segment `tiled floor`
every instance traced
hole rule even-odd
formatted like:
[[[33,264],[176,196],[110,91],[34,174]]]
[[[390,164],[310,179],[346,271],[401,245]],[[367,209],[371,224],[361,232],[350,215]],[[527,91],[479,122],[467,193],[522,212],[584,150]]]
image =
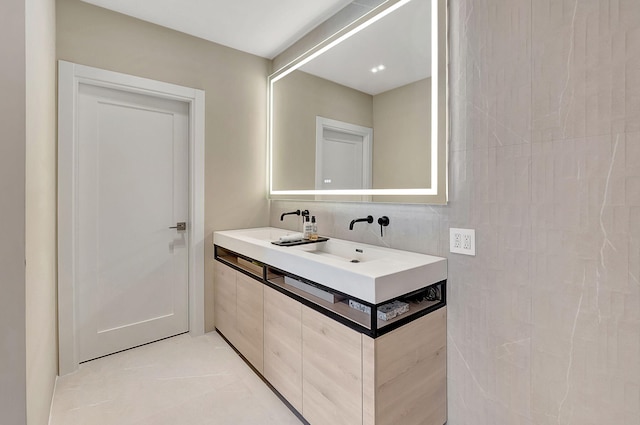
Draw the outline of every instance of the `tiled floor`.
[[[193,338],[186,334],[82,364],[77,373],[58,378],[49,425],[202,425],[206,424],[225,425],[276,425],[301,424],[290,411],[238,356],[216,332]]]

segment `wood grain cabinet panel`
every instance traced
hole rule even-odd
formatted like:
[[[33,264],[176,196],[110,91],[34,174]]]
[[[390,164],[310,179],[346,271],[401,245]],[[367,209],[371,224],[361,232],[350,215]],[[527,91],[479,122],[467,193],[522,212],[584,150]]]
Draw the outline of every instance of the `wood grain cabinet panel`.
[[[363,425],[376,425],[376,401],[375,397],[376,393],[375,380],[375,340],[363,334],[362,339],[362,371],[363,387],[362,391],[363,405]]]
[[[447,421],[446,404],[446,308],[442,308],[376,339],[374,348],[375,378],[375,425],[442,425]]]
[[[268,287],[264,287],[264,376],[278,392],[283,395],[296,410],[302,413],[302,307],[300,303]]]
[[[307,307],[302,308],[303,325],[302,330],[303,352],[303,417],[312,424],[351,425],[362,424],[362,338],[361,334]]]
[[[236,338],[236,271],[230,267],[218,262],[215,264],[214,279],[214,318],[216,328],[231,342],[235,344]]]
[[[236,290],[236,330],[237,336],[236,347],[251,364],[261,373],[263,373],[263,291],[264,285],[260,282],[237,271]]]

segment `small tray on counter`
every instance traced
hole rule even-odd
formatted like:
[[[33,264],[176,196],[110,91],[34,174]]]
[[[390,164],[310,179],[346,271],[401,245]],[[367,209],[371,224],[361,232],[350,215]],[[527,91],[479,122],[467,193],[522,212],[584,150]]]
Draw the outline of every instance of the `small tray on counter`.
[[[310,240],[305,239],[294,241],[285,241],[287,242],[276,241],[270,242],[273,244],[279,246],[292,246],[308,244],[313,243],[324,242],[329,240],[329,238],[325,237],[319,237],[315,240]]]

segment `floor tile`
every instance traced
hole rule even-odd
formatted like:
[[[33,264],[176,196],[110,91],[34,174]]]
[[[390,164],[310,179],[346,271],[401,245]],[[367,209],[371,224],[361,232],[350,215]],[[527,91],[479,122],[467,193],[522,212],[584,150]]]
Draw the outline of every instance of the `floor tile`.
[[[58,378],[54,395],[50,425],[198,425],[301,424],[296,417],[243,361],[217,333],[213,332],[199,337],[191,337],[188,333],[82,364],[76,373]]]

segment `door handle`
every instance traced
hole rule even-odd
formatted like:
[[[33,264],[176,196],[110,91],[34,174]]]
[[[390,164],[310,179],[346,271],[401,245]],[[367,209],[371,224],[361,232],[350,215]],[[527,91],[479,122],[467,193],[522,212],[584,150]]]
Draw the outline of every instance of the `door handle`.
[[[179,222],[175,225],[177,226],[172,226],[168,228],[170,229],[177,229],[178,231],[182,231],[186,230],[186,222]]]

